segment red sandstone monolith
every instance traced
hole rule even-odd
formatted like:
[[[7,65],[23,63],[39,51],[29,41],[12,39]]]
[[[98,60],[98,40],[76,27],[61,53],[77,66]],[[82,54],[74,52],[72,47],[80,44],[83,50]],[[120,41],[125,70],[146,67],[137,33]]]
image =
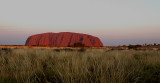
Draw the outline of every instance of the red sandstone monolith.
[[[27,40],[25,45],[30,46],[60,46],[64,47],[69,46],[73,46],[75,43],[80,42],[84,44],[86,46],[92,47],[96,47],[103,46],[103,45],[99,38],[97,37],[92,36],[90,35],[78,33],[66,32],[62,32],[60,33],[46,33],[34,35],[29,37]]]

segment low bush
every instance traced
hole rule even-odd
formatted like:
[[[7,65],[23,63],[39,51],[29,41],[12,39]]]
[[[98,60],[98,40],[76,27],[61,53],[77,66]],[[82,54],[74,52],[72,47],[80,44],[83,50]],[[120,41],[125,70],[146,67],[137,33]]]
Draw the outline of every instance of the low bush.
[[[84,46],[86,45],[81,42],[76,42],[78,43],[74,43],[73,47],[86,47]]]

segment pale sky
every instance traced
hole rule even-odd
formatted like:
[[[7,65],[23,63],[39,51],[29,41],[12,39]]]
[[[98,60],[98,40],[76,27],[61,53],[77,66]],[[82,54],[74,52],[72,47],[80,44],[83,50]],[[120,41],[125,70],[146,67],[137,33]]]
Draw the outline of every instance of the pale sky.
[[[0,44],[6,44],[15,45],[24,44],[28,36],[39,33],[54,32],[71,32],[84,33],[99,37],[102,41],[105,46],[120,45],[152,43],[160,43],[160,0],[0,0]]]

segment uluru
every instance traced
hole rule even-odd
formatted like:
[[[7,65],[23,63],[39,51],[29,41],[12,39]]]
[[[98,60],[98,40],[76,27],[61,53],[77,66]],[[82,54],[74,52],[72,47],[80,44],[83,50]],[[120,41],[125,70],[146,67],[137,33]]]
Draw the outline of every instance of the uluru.
[[[25,45],[28,46],[61,46],[63,47],[72,46],[76,43],[80,42],[84,44],[84,46],[93,47],[99,47],[103,46],[103,44],[99,38],[91,35],[79,33],[67,32],[62,32],[58,33],[45,33],[33,35],[29,37],[28,38]]]

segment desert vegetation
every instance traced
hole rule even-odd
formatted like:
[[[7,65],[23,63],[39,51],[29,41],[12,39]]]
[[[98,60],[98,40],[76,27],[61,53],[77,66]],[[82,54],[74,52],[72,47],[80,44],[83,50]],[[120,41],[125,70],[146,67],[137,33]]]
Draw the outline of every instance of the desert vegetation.
[[[118,50],[96,49],[30,49],[8,48],[0,48],[0,83],[89,83],[143,83],[159,83],[160,81],[160,51],[158,50]]]
[[[74,43],[73,47],[86,47],[84,46],[86,45],[81,42],[76,42],[78,43]]]

